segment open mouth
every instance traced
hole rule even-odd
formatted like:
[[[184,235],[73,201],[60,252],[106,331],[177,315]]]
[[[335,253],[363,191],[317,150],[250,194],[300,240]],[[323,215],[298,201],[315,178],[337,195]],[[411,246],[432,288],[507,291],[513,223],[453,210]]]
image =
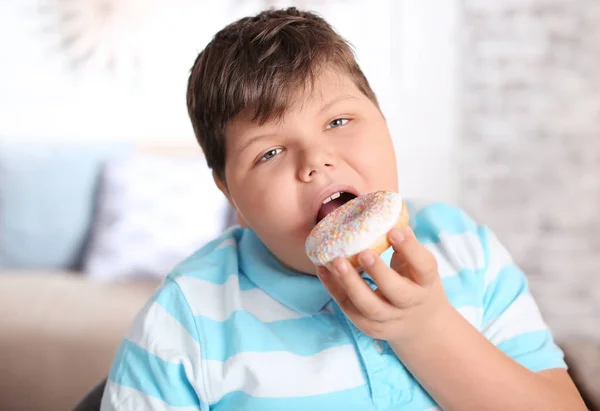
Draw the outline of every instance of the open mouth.
[[[356,198],[356,195],[346,192],[336,192],[324,200],[317,214],[316,221],[317,224],[329,214],[339,207],[343,205],[352,199]]]

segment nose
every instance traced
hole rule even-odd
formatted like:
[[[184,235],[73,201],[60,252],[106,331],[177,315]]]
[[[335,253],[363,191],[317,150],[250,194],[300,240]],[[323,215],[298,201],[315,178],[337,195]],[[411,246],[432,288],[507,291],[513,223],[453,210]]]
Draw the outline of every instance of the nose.
[[[299,167],[298,178],[303,182],[309,183],[321,174],[324,174],[334,169],[336,161],[332,153],[313,147],[313,149],[305,151],[303,157],[301,166]]]

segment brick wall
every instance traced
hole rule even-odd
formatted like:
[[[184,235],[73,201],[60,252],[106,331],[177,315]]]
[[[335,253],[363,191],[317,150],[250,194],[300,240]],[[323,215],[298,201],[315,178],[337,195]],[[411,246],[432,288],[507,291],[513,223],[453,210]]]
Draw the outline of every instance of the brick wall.
[[[600,1],[593,0],[464,0],[464,24],[463,93],[464,105],[460,143],[460,181],[461,205],[476,218],[486,223],[496,232],[528,274],[531,286],[546,319],[559,338],[575,334],[600,336]]]

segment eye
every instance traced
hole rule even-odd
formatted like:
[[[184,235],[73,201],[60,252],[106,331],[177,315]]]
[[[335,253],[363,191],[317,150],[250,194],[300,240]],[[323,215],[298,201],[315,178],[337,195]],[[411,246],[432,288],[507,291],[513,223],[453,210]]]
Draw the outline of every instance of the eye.
[[[343,118],[338,118],[329,123],[326,129],[334,128],[338,127],[343,126],[349,122],[349,119]]]
[[[283,149],[281,148],[276,148],[268,151],[263,154],[259,161],[264,162],[269,160],[277,155],[283,151]]]

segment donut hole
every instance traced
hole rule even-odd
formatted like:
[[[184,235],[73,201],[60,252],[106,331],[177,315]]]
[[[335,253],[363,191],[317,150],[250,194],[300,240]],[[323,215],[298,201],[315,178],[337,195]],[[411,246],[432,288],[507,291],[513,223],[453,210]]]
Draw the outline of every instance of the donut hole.
[[[316,221],[317,224],[329,214],[338,208],[355,198],[357,196],[351,193],[342,192],[338,198],[332,200],[327,203],[322,205],[319,210],[317,214]]]

